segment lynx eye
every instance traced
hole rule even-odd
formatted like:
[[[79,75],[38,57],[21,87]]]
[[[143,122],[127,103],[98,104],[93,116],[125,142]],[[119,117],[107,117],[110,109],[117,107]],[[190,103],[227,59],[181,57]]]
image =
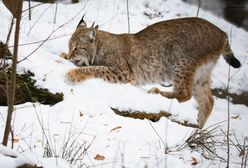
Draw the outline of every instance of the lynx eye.
[[[80,48],[83,50],[87,52],[87,49],[85,48]]]
[[[74,51],[78,49],[74,46],[72,46],[72,51]]]

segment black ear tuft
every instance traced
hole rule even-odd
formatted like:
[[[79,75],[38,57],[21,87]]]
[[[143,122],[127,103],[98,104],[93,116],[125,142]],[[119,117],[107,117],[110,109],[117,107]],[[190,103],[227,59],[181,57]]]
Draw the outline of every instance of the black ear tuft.
[[[91,28],[93,28],[95,23],[95,20],[91,26]]]
[[[77,28],[81,26],[86,27],[86,22],[85,24],[84,18],[85,14],[84,14],[79,22],[77,26]]]

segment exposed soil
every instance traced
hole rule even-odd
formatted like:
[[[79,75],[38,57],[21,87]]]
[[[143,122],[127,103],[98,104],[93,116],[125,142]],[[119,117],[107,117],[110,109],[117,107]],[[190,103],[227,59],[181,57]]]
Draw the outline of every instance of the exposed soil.
[[[248,91],[243,92],[240,94],[239,95],[235,93],[229,93],[225,90],[219,89],[212,89],[212,94],[217,97],[224,99],[226,99],[228,95],[230,97],[230,101],[234,104],[243,104],[247,106],[248,106]]]

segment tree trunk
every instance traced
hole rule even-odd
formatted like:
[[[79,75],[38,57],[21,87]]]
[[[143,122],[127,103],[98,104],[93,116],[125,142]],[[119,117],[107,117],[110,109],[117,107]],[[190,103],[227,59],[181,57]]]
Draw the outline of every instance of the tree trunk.
[[[11,130],[11,126],[12,114],[14,109],[14,105],[16,80],[16,70],[18,53],[19,35],[20,25],[22,10],[23,0],[19,0],[17,5],[14,5],[16,8],[15,7],[15,12],[12,11],[13,15],[15,14],[17,16],[13,16],[17,18],[16,23],[15,35],[14,44],[14,52],[12,60],[11,78],[10,85],[7,89],[8,89],[8,113],[6,122],[4,135],[2,144],[5,146],[7,146],[9,134]],[[7,2],[9,2],[8,0]],[[13,4],[12,6],[13,8]]]

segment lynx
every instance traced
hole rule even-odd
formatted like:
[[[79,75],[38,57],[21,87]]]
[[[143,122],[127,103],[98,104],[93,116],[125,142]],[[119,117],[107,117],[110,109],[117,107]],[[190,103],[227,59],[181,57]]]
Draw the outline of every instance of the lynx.
[[[72,62],[79,67],[69,70],[66,75],[67,80],[71,82],[78,82],[93,78],[100,78],[106,81],[117,83],[130,83],[134,85],[139,85],[151,83],[160,83],[168,81],[173,84],[173,91],[169,92],[161,91],[157,88],[152,88],[149,93],[159,94],[169,99],[176,98],[180,103],[189,100],[193,95],[198,105],[198,123],[200,130],[204,126],[213,108],[214,102],[210,88],[211,76],[211,72],[219,57],[222,54],[227,63],[235,68],[239,68],[241,64],[234,56],[229,44],[227,35],[217,27],[204,19],[191,17],[193,18],[183,18],[159,22],[149,26],[135,34],[114,34],[99,30],[97,26],[88,27],[82,18],[69,41],[69,50],[68,54],[62,53],[61,56],[72,61]]]

